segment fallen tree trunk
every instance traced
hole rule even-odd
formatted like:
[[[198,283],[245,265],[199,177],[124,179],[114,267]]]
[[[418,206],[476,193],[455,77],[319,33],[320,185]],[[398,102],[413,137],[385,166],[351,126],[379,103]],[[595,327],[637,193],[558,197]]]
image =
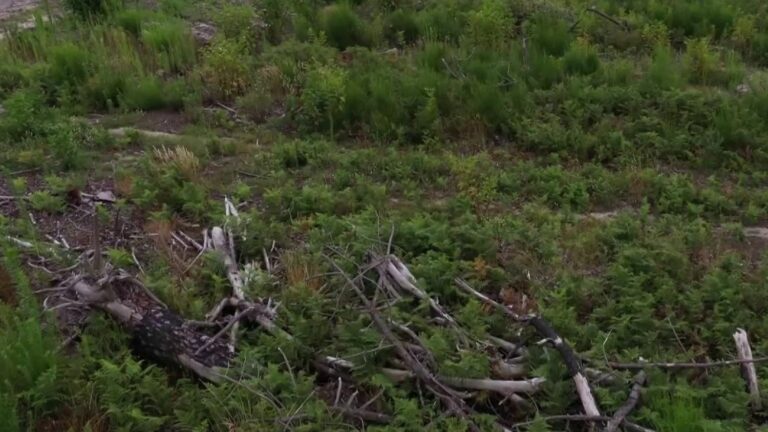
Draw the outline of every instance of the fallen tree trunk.
[[[79,277],[72,284],[72,288],[80,300],[89,305],[105,311],[131,333],[137,349],[142,355],[162,363],[182,366],[202,378],[219,383],[223,377],[223,372],[229,365],[234,356],[229,344],[222,340],[211,340],[210,336],[200,330],[169,309],[158,304],[133,283],[121,278],[108,278],[93,284]]]

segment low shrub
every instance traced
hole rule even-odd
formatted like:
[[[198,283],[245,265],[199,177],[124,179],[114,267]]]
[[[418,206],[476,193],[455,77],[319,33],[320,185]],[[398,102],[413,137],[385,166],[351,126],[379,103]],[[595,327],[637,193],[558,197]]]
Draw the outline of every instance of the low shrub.
[[[369,45],[369,38],[365,30],[365,25],[349,4],[345,3],[339,3],[327,7],[322,10],[319,17],[320,29],[324,34],[329,44],[340,50],[344,50],[351,46],[365,46]]]
[[[420,37],[420,28],[414,16],[411,12],[401,9],[393,12],[386,17],[384,29],[386,40],[390,45],[400,47],[414,43]]]
[[[64,0],[63,3],[66,9],[76,16],[82,19],[91,19],[96,18],[118,8],[121,4],[123,0]]]
[[[229,100],[245,94],[251,84],[251,60],[243,43],[235,40],[220,39],[207,48],[204,52],[199,72],[203,82],[204,92],[210,97]]]
[[[589,75],[597,72],[600,66],[600,61],[598,57],[597,52],[594,47],[583,41],[578,41],[570,45],[572,46],[565,54],[563,58],[563,68],[566,73],[572,75]]]
[[[154,66],[158,69],[169,73],[178,74],[187,71],[196,62],[196,51],[195,42],[186,24],[179,20],[167,20],[151,23],[142,32],[142,41],[151,51],[154,57]]]
[[[258,24],[258,17],[255,10],[250,5],[243,5],[227,4],[215,15],[215,23],[218,29],[226,38],[246,40],[253,43],[257,42],[259,38],[260,28]]]
[[[499,50],[506,45],[513,27],[513,23],[509,15],[506,2],[498,0],[483,0],[479,9],[468,14],[466,34],[467,39],[466,43],[470,46],[491,50]]]

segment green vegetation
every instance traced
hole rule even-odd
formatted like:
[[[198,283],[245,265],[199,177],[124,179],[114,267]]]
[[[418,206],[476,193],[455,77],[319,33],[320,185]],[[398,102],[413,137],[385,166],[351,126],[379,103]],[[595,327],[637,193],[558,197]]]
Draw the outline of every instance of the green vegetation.
[[[520,312],[540,312],[592,368],[606,370],[606,361],[705,361],[735,358],[734,330],[746,328],[756,357],[768,356],[768,237],[743,228],[768,226],[768,6],[756,0],[539,0],[157,1],[66,0],[60,10],[35,10],[37,26],[28,30],[9,19],[0,50],[0,431],[176,431],[357,430],[363,426],[331,409],[338,390],[344,403],[357,390],[360,404],[392,417],[388,425],[367,424],[368,431],[465,431],[467,424],[446,414],[437,399],[415,383],[395,383],[380,372],[394,354],[324,256],[331,255],[346,270],[389,248],[407,263],[422,288],[441,303],[476,338],[492,335],[528,345],[528,375],[547,378],[542,390],[521,403],[480,391],[468,399],[481,423],[499,417],[523,430],[588,430],[586,423],[530,420],[583,411],[557,351],[535,344],[537,335],[488,310],[454,286],[457,276]],[[233,383],[201,383],[188,373],[141,356],[121,327],[94,309],[81,321],[45,301],[81,252],[99,246],[105,260],[130,272],[180,316],[200,321],[230,290],[225,271],[213,255],[182,247],[172,234],[181,231],[203,244],[201,229],[224,223],[235,232],[248,295],[281,302],[277,323],[293,335],[291,340],[242,325]],[[641,406],[631,414],[632,421],[660,431],[759,431],[767,409],[751,411],[739,367],[669,371],[651,370]],[[429,306],[405,299],[386,309],[392,318],[409,325],[432,352],[439,374],[469,378],[490,377],[492,368],[486,351],[463,349],[457,334],[430,321]],[[625,402],[632,373],[614,370],[614,384],[592,384],[603,413],[611,414]],[[351,359],[359,387],[342,389],[312,363],[316,354]],[[223,216],[223,196],[231,198],[241,213],[239,222]],[[117,198],[94,205],[88,196],[112,190]],[[757,364],[761,384],[768,387],[768,366]],[[25,249],[14,238],[34,243]]]

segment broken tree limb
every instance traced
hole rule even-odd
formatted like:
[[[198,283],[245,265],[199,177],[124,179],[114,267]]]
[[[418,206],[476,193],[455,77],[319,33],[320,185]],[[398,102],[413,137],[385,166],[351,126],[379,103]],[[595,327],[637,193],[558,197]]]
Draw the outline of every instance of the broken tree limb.
[[[200,377],[213,382],[221,382],[225,370],[232,359],[232,353],[227,344],[219,340],[209,341],[209,337],[192,326],[188,326],[185,320],[170,310],[157,304],[141,290],[123,281],[110,279],[100,284],[89,282],[83,278],[75,278],[71,287],[80,300],[104,311],[130,331],[136,343],[138,351],[147,357],[162,363],[180,365]]]
[[[540,420],[544,420],[546,422],[556,422],[560,421],[573,422],[589,422],[610,421],[613,417],[605,416],[571,415],[552,415],[554,416],[541,417]],[[627,431],[638,432],[655,432],[654,430],[644,427],[632,422],[624,420],[622,425]],[[512,430],[521,430],[532,426],[537,420],[523,422],[517,423],[512,426]]]
[[[747,332],[740,328],[732,335],[736,344],[737,353],[739,360],[750,361],[740,364],[742,375],[747,383],[747,387],[750,395],[750,404],[753,411],[757,411],[761,409],[762,405],[755,365],[753,361],[753,356]]]
[[[449,326],[454,329],[463,343],[468,343],[469,339],[467,335],[459,326],[455,318],[444,309],[438,302],[418,286],[415,278],[406,265],[400,259],[393,255],[388,255],[381,257],[371,253],[372,261],[376,263],[375,268],[379,275],[379,285],[385,288],[396,298],[401,298],[401,291],[407,293],[420,300],[427,302],[431,310]]]
[[[475,379],[436,375],[436,379],[446,385],[456,389],[465,390],[476,390],[492,392],[507,396],[514,394],[532,394],[537,392],[545,381],[545,378],[534,378],[527,380],[505,380],[483,379]],[[413,372],[406,370],[387,368],[382,368],[382,373],[395,382],[400,382],[414,378],[415,376]]]
[[[613,417],[608,422],[603,432],[616,432],[627,416],[634,410],[640,399],[642,389],[647,379],[645,372],[641,370],[635,377],[633,384],[626,402],[615,412]]]
[[[754,364],[768,362],[768,357],[757,357],[759,358],[747,359],[721,360],[722,361],[704,362],[699,363],[693,362],[643,362],[633,363],[607,362],[606,365],[612,369],[621,370],[636,370],[654,368],[669,370],[680,369],[708,368],[723,367],[753,363]]]
[[[589,416],[600,416],[599,409],[592,393],[580,362],[571,348],[557,333],[547,321],[537,315],[521,316],[485,295],[474,289],[464,280],[457,278],[456,282],[458,286],[482,301],[505,314],[515,321],[532,326],[535,330],[558,350],[574,383],[585,414]]]

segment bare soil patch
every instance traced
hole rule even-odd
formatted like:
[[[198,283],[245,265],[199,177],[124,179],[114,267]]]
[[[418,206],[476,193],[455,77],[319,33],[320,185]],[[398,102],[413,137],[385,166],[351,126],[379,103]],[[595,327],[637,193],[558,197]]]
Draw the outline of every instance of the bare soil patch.
[[[39,4],[39,0],[0,0],[0,21],[6,20],[18,14],[33,8]]]

